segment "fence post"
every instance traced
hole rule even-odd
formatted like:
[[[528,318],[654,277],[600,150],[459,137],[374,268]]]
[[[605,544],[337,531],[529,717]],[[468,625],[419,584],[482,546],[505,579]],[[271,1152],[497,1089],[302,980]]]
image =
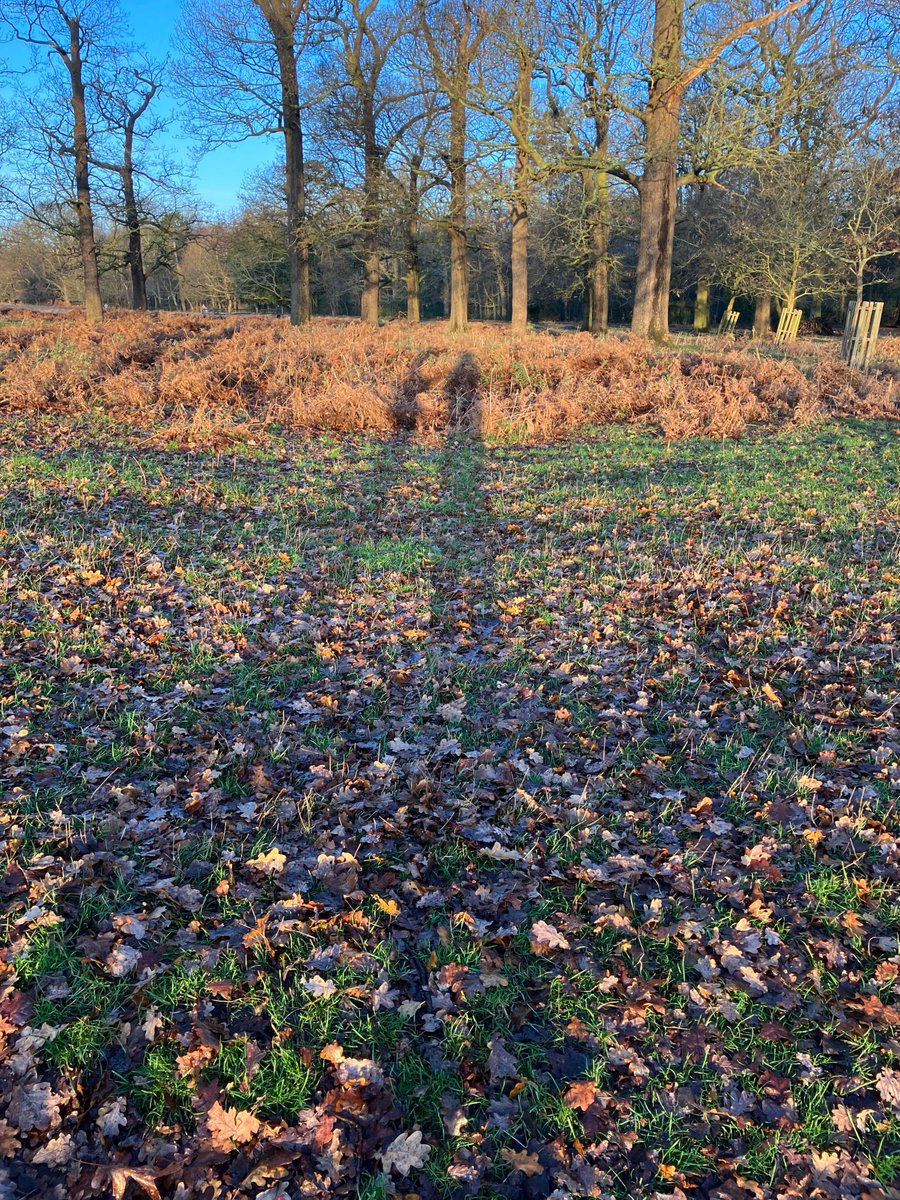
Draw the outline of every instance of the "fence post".
[[[803,312],[798,308],[784,308],[781,313],[777,330],[774,337],[774,344],[782,344],[792,341],[796,338]]]
[[[840,357],[852,368],[863,370],[867,368],[873,350],[877,342],[883,310],[883,302],[864,302],[857,304],[854,300],[849,307],[841,347]]]

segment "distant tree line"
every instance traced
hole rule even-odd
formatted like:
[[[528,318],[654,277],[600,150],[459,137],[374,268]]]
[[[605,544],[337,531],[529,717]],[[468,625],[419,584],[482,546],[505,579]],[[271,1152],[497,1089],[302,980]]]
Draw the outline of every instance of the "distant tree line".
[[[280,310],[298,325],[317,312],[412,321],[443,315],[457,331],[473,318],[507,320],[520,333],[531,319],[577,321],[601,335],[612,318],[654,338],[666,338],[671,318],[704,331],[737,304],[763,337],[779,309],[802,304],[811,319],[838,320],[848,299],[878,294],[895,310],[900,296],[900,157],[896,9],[875,0],[526,0],[514,6],[491,0],[187,0],[171,59],[157,62],[132,41],[118,0],[3,0],[0,30],[32,49],[31,71],[6,75],[18,98],[0,117],[0,298],[82,303],[90,320],[101,321],[104,302],[145,307]],[[186,144],[203,149],[267,137],[279,151],[273,168],[246,183],[238,211],[225,217],[201,211],[191,194],[189,173],[166,157],[159,101],[167,92],[178,101]]]

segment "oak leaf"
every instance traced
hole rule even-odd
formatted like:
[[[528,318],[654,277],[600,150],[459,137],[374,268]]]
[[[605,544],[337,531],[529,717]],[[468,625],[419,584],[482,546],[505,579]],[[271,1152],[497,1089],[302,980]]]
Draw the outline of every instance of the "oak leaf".
[[[113,1200],[124,1200],[127,1184],[131,1181],[153,1200],[161,1200],[160,1193],[155,1181],[157,1174],[152,1168],[144,1167],[132,1167],[115,1165],[110,1168],[109,1177]]]
[[[504,1079],[516,1078],[518,1074],[517,1064],[515,1058],[506,1048],[502,1039],[494,1038],[489,1043],[488,1067],[490,1075],[490,1081],[493,1086]]]
[[[32,1163],[58,1168],[65,1166],[71,1161],[74,1151],[74,1146],[71,1135],[62,1133],[44,1143],[35,1153],[32,1159]]]
[[[279,874],[284,871],[287,861],[286,855],[275,846],[268,851],[247,861],[246,865],[262,874],[271,876]]]
[[[252,1112],[223,1107],[220,1102],[216,1100],[205,1117],[211,1145],[217,1150],[230,1151],[235,1146],[249,1141],[258,1133],[261,1126],[259,1120]]]
[[[529,939],[532,951],[537,954],[544,954],[554,949],[569,949],[569,942],[554,926],[541,920],[534,922],[529,933]]]
[[[896,1109],[900,1111],[900,1072],[892,1068],[883,1068],[877,1077],[876,1082],[876,1089],[882,1099]]]
[[[565,1103],[570,1107],[585,1112],[592,1106],[597,1097],[597,1085],[591,1080],[580,1080],[571,1084],[564,1096]]]
[[[544,1173],[544,1168],[541,1164],[537,1155],[524,1151],[517,1151],[510,1149],[504,1149],[501,1153],[501,1157],[510,1164],[512,1171],[519,1171],[528,1177]]]
[[[381,1155],[383,1170],[388,1174],[395,1170],[401,1177],[408,1176],[412,1171],[423,1168],[430,1154],[430,1146],[423,1142],[421,1131],[416,1130],[409,1133],[400,1133],[389,1145]]]

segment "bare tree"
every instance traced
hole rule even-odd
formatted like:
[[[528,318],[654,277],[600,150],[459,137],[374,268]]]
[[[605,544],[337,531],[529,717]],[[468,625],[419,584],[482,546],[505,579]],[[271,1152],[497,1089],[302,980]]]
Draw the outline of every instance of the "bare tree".
[[[35,73],[45,94],[43,102],[32,106],[38,121],[38,129],[50,159],[71,163],[72,194],[71,203],[77,218],[77,234],[83,281],[85,315],[90,322],[99,323],[103,315],[95,233],[91,172],[91,128],[87,108],[88,89],[96,79],[99,67],[122,33],[120,13],[113,0],[5,0],[0,19],[18,39],[34,48]],[[53,82],[44,78],[40,68],[40,51],[49,52],[49,62],[61,68],[66,99],[71,115],[68,123],[56,122],[52,103],[47,107],[47,101],[53,92]]]
[[[542,33],[535,0],[529,0],[516,8],[514,17],[507,27],[507,35],[512,50],[515,67],[515,82],[510,114],[511,124],[515,145],[513,188],[510,209],[512,231],[511,250],[511,328],[514,333],[524,334],[527,330],[529,289],[528,283],[529,207],[532,185],[532,163],[529,151],[534,120],[533,95],[534,76],[542,42]]]
[[[846,213],[841,257],[852,272],[857,304],[862,304],[865,284],[876,263],[900,252],[900,169],[877,152],[850,166],[842,183],[837,200],[839,211]]]
[[[725,23],[725,29],[699,54],[685,63],[685,0],[655,0],[647,95],[643,106],[632,110],[643,126],[643,151],[640,171],[619,172],[638,192],[641,213],[637,271],[632,332],[658,340],[668,338],[668,311],[678,186],[699,181],[693,173],[678,178],[679,126],[683,101],[690,86],[705,75],[727,50],[747,35],[802,7],[809,0],[796,0],[743,19]]]
[[[271,134],[281,134],[284,143],[286,219],[291,288],[291,322],[305,324],[311,317],[310,244],[307,222],[302,100],[297,60],[315,41],[316,27],[306,0],[189,0],[179,34],[184,57],[179,67],[180,84],[192,108],[191,127],[210,146]]]
[[[137,149],[146,147],[148,143],[163,128],[160,120],[152,121],[144,128],[138,129],[159,90],[162,67],[133,49],[127,53],[109,82],[103,82],[98,90],[97,101],[107,132],[121,148],[121,157],[107,158],[101,153],[92,151],[92,162],[99,169],[114,173],[119,180],[121,192],[121,215],[128,239],[126,258],[131,281],[131,304],[135,310],[147,310],[146,274],[144,265],[141,228],[142,217],[138,196],[138,177],[146,174],[145,167],[137,162]]]
[[[446,161],[449,180],[449,207],[447,221],[450,245],[450,330],[455,333],[466,329],[468,320],[469,277],[467,223],[467,178],[468,158],[467,135],[470,78],[473,66],[493,26],[493,17],[479,0],[439,0],[438,5],[420,0],[419,29],[428,52],[430,65],[437,87],[446,97],[449,113],[449,143]]]
[[[633,0],[550,0],[547,17],[555,36],[554,51],[556,58],[551,67],[554,117],[566,130],[565,160],[559,165],[577,171],[581,181],[583,210],[588,244],[588,327],[598,337],[608,332],[609,272],[611,129],[617,98],[622,92],[628,54],[627,34],[635,15]]]
[[[420,73],[413,70],[408,72],[415,81],[415,99],[409,103],[414,117],[404,122],[401,136],[395,140],[389,166],[392,173],[397,179],[403,234],[407,321],[413,325],[421,320],[421,296],[420,232],[422,219],[422,208],[425,198],[440,182],[435,163],[435,142],[437,125],[442,115],[435,93],[425,87]]]
[[[413,77],[401,73],[395,60],[399,45],[412,33],[412,10],[386,0],[344,0],[328,22],[336,36],[340,81],[334,88],[325,112],[327,138],[335,133],[359,152],[361,159],[362,192],[361,221],[363,273],[361,320],[374,325],[379,320],[381,276],[380,229],[389,156],[408,130],[421,123],[419,114],[410,102],[418,99],[419,89]],[[325,70],[332,70],[331,63],[326,60]]]

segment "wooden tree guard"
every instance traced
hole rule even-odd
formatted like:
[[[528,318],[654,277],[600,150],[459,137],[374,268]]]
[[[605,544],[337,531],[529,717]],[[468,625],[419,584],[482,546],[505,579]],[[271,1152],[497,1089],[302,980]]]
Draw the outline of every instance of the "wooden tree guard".
[[[883,302],[864,302],[857,304],[854,300],[849,307],[842,341],[840,357],[852,367],[862,370],[866,369],[878,338],[883,309]]]
[[[739,311],[732,309],[726,311],[722,318],[719,328],[719,332],[720,336],[734,336],[736,324],[740,316]]]
[[[786,308],[782,309],[778,327],[774,337],[774,344],[785,344],[796,339],[802,314],[799,308]]]

